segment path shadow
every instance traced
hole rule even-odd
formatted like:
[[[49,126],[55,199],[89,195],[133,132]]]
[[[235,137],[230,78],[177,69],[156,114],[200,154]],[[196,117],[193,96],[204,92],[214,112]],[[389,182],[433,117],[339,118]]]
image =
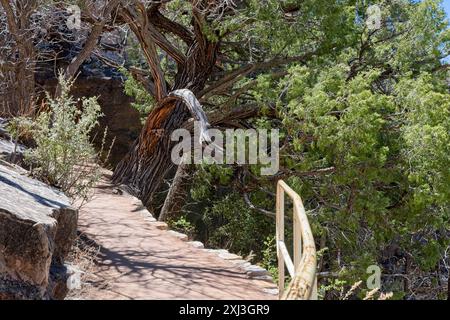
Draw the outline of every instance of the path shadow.
[[[202,295],[208,298],[207,290],[211,289],[218,290],[232,294],[238,297],[239,293],[231,283],[237,285],[242,281],[247,280],[244,273],[231,267],[229,269],[223,268],[217,268],[198,265],[198,258],[194,257],[187,259],[185,255],[174,255],[169,258],[174,263],[162,263],[145,261],[150,256],[156,260],[160,257],[159,252],[152,251],[128,250],[122,252],[104,247],[86,234],[81,232],[80,237],[91,245],[94,245],[99,248],[99,253],[97,263],[99,270],[95,274],[101,278],[105,270],[104,268],[111,269],[115,269],[115,274],[121,275],[117,278],[105,280],[116,281],[120,278],[130,276],[134,278],[136,282],[141,282],[142,287],[146,288],[150,292],[155,290],[151,283],[164,281],[170,286],[177,287],[180,292],[172,294],[180,298],[186,297],[186,292],[192,291],[198,292],[202,286]],[[165,255],[160,258],[167,260],[167,251],[164,251]],[[185,263],[183,264],[176,262],[181,260]],[[117,294],[124,295],[124,293],[116,292]],[[211,299],[215,296],[209,296]]]

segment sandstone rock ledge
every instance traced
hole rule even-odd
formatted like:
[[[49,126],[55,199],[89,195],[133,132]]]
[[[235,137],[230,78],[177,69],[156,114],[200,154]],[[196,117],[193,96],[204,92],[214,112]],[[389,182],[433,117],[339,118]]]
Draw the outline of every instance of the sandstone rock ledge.
[[[68,198],[62,193],[38,181],[28,177],[19,169],[0,161],[0,300],[5,299],[63,299],[68,291],[65,284],[68,268],[64,264],[64,260],[68,254],[75,239],[78,219],[78,211],[70,206]]]

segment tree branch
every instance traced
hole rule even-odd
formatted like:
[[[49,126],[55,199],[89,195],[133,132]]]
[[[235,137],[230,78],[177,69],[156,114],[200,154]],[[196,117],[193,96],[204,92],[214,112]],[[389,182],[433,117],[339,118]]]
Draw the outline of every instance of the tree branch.
[[[176,22],[169,19],[162,14],[157,10],[148,14],[149,16],[149,20],[152,24],[159,29],[164,31],[169,32],[177,36],[185,42],[189,46],[193,45],[194,39],[194,34],[189,30],[182,25]]]
[[[7,19],[8,25],[9,30],[18,44],[22,44],[22,40],[19,33],[19,28],[17,24],[14,13],[10,4],[9,0],[0,0],[0,2],[2,5],[5,11]]]
[[[200,92],[199,97],[207,95],[211,96],[214,92],[227,89],[239,80],[251,73],[257,71],[265,70],[284,65],[289,63],[296,62],[301,62],[303,63],[314,55],[314,53],[308,53],[301,56],[299,56],[280,58],[279,57],[266,61],[257,63],[253,63],[245,65],[237,69],[231,71],[226,74],[219,80],[218,80],[202,91]]]
[[[157,101],[161,101],[167,94],[167,90],[165,78],[161,68],[155,44],[152,40],[153,38],[149,26],[147,14],[143,4],[138,1],[133,1],[137,6],[129,6],[122,10],[121,13],[124,19],[129,25],[131,29],[135,34],[138,39],[145,57],[149,66],[155,85],[155,97]]]
[[[269,211],[262,208],[256,207],[250,200],[248,193],[244,192],[243,194],[244,200],[248,206],[252,209],[257,211],[267,216],[272,218],[276,218],[276,213],[274,212]]]
[[[88,37],[82,49],[76,57],[69,65],[66,69],[65,76],[68,79],[72,79],[75,75],[81,65],[90,55],[95,48],[99,39],[108,20],[112,12],[119,4],[122,0],[109,0],[105,5],[103,9],[104,14],[102,20],[94,25],[93,26],[91,32]]]

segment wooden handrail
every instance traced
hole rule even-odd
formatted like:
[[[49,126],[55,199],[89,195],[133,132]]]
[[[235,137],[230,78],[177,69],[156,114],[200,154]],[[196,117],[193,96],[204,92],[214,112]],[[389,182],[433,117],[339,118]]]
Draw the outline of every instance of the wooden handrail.
[[[300,196],[283,181],[279,180],[277,185],[276,208],[276,236],[279,278],[279,298],[285,300],[317,300],[317,277],[316,273],[317,265],[316,250],[314,240],[308,219]],[[293,205],[293,220],[294,244],[293,249],[294,263],[289,255],[284,239],[284,219],[285,211],[284,209],[285,193],[292,199]],[[285,265],[292,278],[292,279],[287,289],[285,291]]]

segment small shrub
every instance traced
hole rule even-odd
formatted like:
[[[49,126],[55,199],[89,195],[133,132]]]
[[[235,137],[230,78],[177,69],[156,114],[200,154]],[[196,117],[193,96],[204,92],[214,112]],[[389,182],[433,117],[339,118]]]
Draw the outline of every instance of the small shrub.
[[[195,229],[194,225],[190,222],[184,217],[185,216],[181,217],[177,220],[169,220],[168,224],[169,224],[171,228],[175,230],[183,233],[188,235],[191,239],[193,235],[195,230]]]
[[[30,128],[36,147],[25,151],[25,161],[31,166],[33,175],[47,183],[59,188],[74,200],[80,199],[84,201],[88,199],[90,191],[100,177],[100,169],[98,156],[90,140],[90,133],[98,123],[98,118],[102,115],[96,97],[81,99],[82,109],[77,109],[77,103],[69,93],[73,83],[66,80],[60,74],[59,79],[62,90],[60,96],[54,99],[47,95],[48,105],[48,110],[40,113],[30,126],[29,122],[25,127]]]
[[[278,281],[278,263],[277,254],[276,239],[274,235],[270,236],[266,237],[268,238],[264,241],[264,248],[262,252],[263,257],[261,262],[261,266],[267,270],[268,270],[270,274],[273,278],[276,281],[274,282]]]

